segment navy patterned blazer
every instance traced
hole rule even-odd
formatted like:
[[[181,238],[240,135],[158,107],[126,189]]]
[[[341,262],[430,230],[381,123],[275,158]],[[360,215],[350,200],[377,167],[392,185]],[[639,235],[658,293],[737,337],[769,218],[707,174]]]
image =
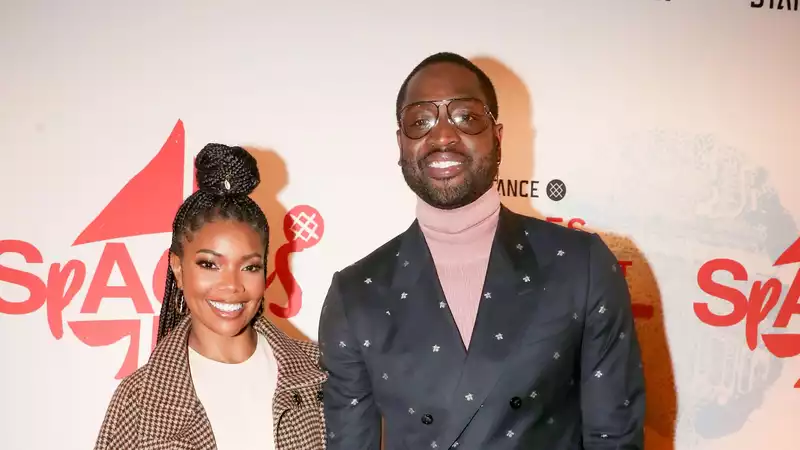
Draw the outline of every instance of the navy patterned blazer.
[[[437,277],[435,267],[418,222],[362,260],[335,274],[320,319],[321,364],[330,377],[323,387],[328,450],[380,450],[382,434],[385,450],[447,449],[474,450],[536,449],[551,450],[608,449],[642,449],[645,400],[643,373],[628,288],[618,261],[598,235],[563,227],[512,212],[502,206],[470,348],[465,349]]]

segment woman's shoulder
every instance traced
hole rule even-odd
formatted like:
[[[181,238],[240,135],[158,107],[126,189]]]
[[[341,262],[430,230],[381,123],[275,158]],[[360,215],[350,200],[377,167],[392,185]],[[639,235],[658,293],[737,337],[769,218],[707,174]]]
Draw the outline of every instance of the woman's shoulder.
[[[296,339],[292,338],[294,341],[308,357],[315,361],[319,358],[319,348],[318,344],[312,341]]]
[[[294,354],[298,353],[293,349],[300,349],[303,354],[315,363],[319,360],[319,349],[318,344],[310,340],[297,338],[289,335],[265,317],[261,316],[256,322],[256,330],[263,335],[267,337],[271,345],[289,354]]]
[[[129,375],[123,378],[115,389],[115,391],[112,399],[112,403],[119,402],[130,403],[135,401],[146,382],[149,365],[145,364]]]
[[[118,450],[134,448],[136,440],[136,431],[139,418],[140,397],[146,378],[147,364],[121,380],[115,389],[109,404],[95,444],[95,450]]]
[[[316,363],[319,358],[320,353],[318,344],[310,340],[293,337],[286,334],[279,330],[283,338],[279,340],[282,341],[279,345],[283,345],[285,347],[294,347],[300,349],[303,354],[311,360]]]

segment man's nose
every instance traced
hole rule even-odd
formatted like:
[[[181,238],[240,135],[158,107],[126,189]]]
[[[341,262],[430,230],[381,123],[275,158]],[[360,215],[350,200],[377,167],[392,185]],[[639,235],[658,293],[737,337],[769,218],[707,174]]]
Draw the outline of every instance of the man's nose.
[[[444,147],[449,146],[461,139],[457,128],[449,118],[446,107],[443,106],[439,108],[439,117],[437,122],[431,131],[430,139],[439,147]]]

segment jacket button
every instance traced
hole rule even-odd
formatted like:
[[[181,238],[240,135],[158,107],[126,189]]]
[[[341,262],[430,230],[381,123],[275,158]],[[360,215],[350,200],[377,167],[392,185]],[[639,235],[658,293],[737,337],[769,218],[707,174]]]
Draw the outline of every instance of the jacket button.
[[[300,396],[299,393],[295,392],[293,395],[293,399],[296,405],[300,405],[302,401]]]
[[[514,409],[518,409],[521,407],[522,403],[521,399],[518,397],[513,397],[510,402],[510,406]]]
[[[423,424],[428,425],[432,424],[433,422],[433,418],[430,414],[426,414],[422,416],[421,420]]]
[[[321,390],[317,392],[316,396],[318,401],[322,402],[324,397],[324,395],[322,391]]]

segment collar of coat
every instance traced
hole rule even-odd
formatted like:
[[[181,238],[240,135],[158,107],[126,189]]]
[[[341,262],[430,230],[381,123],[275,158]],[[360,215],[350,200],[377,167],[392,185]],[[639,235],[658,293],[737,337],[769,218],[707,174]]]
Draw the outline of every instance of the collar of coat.
[[[155,349],[148,362],[142,385],[146,388],[139,392],[142,434],[154,439],[167,439],[171,436],[184,432],[186,427],[197,423],[197,419],[205,414],[192,384],[188,355],[188,340],[191,318],[187,315]],[[278,364],[278,378],[275,396],[272,402],[273,418],[275,427],[283,412],[297,405],[299,398],[298,390],[320,385],[328,378],[318,365],[318,351],[313,344],[298,341],[287,336],[262,316],[254,322],[254,329],[267,338]],[[270,405],[269,399],[264,399],[265,408]]]

